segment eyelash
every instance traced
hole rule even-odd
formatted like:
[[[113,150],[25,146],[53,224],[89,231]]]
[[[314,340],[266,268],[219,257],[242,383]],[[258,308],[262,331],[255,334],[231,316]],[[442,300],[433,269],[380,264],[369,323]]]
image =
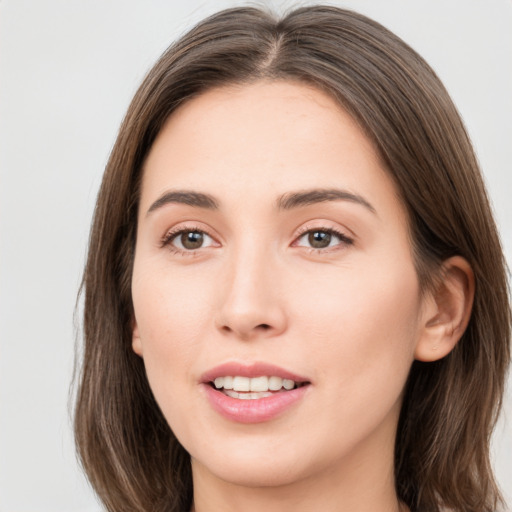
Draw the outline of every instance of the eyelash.
[[[354,244],[354,240],[335,228],[318,226],[317,227],[305,226],[299,230],[299,233],[292,244],[294,245],[302,238],[306,235],[310,233],[320,232],[325,233],[337,237],[341,242],[332,247],[320,248],[309,247],[309,252],[314,253],[329,253],[333,251],[339,250],[339,246],[342,245],[349,246]]]
[[[323,248],[305,247],[312,253],[325,253],[337,250],[339,245],[353,245],[354,240],[340,231],[330,227],[312,227],[306,226],[299,231],[291,246],[298,246],[297,242],[307,234],[317,232],[325,233],[329,235],[337,237],[341,242],[335,246]],[[180,249],[171,243],[184,233],[199,233],[207,236],[213,240],[216,240],[209,233],[202,228],[195,226],[187,226],[178,228],[167,232],[161,241],[161,246],[166,247],[174,253],[185,256],[196,256],[199,249],[203,249],[206,247],[201,247],[196,250],[191,249],[187,250]]]
[[[197,226],[188,226],[186,227],[180,227],[176,229],[170,231],[166,233],[162,239],[161,244],[162,247],[166,247],[173,253],[184,256],[194,256],[197,254],[197,250],[184,250],[177,247],[171,243],[181,235],[185,233],[199,233],[205,235],[214,240],[214,238],[210,235],[204,229]]]

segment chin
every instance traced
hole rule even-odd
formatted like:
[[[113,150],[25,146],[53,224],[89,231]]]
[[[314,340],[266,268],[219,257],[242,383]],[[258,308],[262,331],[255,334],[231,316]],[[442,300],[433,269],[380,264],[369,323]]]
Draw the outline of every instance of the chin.
[[[287,485],[304,476],[305,468],[305,461],[310,460],[304,453],[303,449],[289,436],[285,439],[279,435],[273,437],[261,432],[257,435],[252,434],[238,435],[234,432],[227,435],[224,431],[223,435],[203,436],[199,444],[195,438],[183,439],[183,446],[191,453],[192,467],[193,471],[205,472],[233,485],[252,487],[259,487]]]
[[[261,460],[261,454],[259,461],[249,460],[246,458],[235,458],[228,456],[223,458],[222,462],[218,464],[213,463],[209,465],[204,465],[206,470],[216,477],[230,484],[249,488],[270,487],[279,487],[288,485],[301,480],[305,476],[295,462],[294,466],[288,462],[272,460]],[[199,461],[193,460],[193,468],[195,463],[201,464]]]
[[[309,478],[322,471],[323,467],[330,467],[333,463],[331,450],[327,454],[320,446],[296,432],[291,434],[288,430],[287,436],[278,434],[271,438],[263,433],[259,435],[244,435],[238,436],[234,433],[230,438],[214,436],[199,445],[195,442],[191,444],[192,466],[193,472],[203,472],[232,485],[250,488],[265,487],[283,487]]]

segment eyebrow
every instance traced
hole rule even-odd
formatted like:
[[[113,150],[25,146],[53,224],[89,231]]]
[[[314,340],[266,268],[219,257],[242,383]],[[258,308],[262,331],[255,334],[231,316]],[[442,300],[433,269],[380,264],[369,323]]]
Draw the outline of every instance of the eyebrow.
[[[361,196],[342,189],[313,189],[285,194],[278,199],[277,203],[278,209],[287,210],[323,202],[337,201],[341,200],[355,203],[364,207],[374,214],[376,214],[376,210],[371,203]]]
[[[217,202],[213,196],[207,194],[191,191],[170,191],[165,193],[151,205],[147,212],[147,215],[156,210],[168,204],[176,203],[188,205],[194,207],[212,210],[216,210],[219,207]]]
[[[311,189],[309,190],[287,193],[279,197],[276,203],[279,210],[288,210],[311,205],[323,202],[337,201],[341,200],[355,203],[364,207],[372,213],[376,214],[376,210],[366,199],[359,195],[342,189]],[[184,191],[170,191],[165,193],[153,203],[147,211],[147,215],[156,210],[168,204],[172,203],[189,205],[189,206],[211,210],[215,210],[219,209],[219,205],[216,199],[212,196],[208,194],[192,191],[182,190]]]

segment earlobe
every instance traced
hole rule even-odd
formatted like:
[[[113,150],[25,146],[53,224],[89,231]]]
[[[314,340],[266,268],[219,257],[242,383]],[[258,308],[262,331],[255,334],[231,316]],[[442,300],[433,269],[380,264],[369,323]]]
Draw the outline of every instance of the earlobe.
[[[139,333],[137,324],[135,320],[133,320],[132,325],[132,349],[135,353],[141,357],[142,357],[143,353],[142,352],[142,345]]]
[[[425,298],[422,331],[415,350],[415,358],[420,361],[429,362],[441,359],[450,353],[462,336],[468,324],[471,314],[475,289],[473,272],[468,262],[460,256],[454,256],[444,262],[440,279],[436,289]]]

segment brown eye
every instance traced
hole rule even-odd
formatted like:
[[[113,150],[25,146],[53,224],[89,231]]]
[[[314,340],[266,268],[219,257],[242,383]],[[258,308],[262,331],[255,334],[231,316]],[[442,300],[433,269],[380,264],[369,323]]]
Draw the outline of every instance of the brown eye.
[[[312,231],[308,233],[308,242],[311,247],[318,249],[329,247],[332,237],[331,233],[324,231]]]
[[[168,243],[178,249],[184,251],[192,251],[203,248],[212,246],[214,242],[212,238],[204,232],[196,230],[182,230],[173,235],[170,239]]]
[[[201,247],[203,243],[203,234],[199,232],[185,232],[181,234],[180,240],[182,245],[186,249],[190,250],[197,249]]]
[[[312,229],[305,232],[296,240],[293,245],[303,247],[319,250],[330,248],[334,248],[338,246],[344,246],[353,244],[353,240],[345,235],[335,230],[328,228],[320,228],[316,229]]]

